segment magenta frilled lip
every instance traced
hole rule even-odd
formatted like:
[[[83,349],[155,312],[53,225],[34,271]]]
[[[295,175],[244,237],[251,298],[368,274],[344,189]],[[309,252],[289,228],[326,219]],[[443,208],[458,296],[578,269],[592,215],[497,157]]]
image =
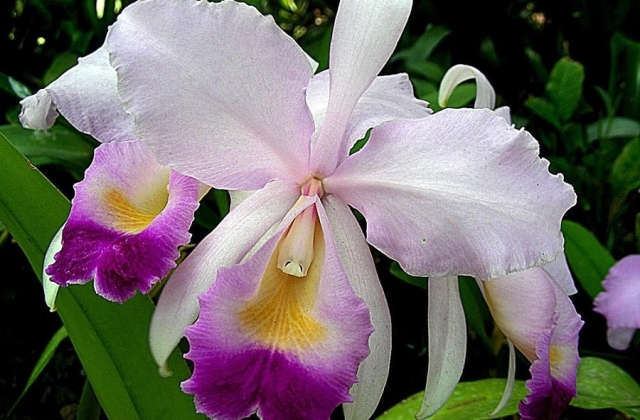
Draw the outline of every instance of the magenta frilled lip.
[[[46,271],[54,282],[62,286],[85,283],[92,279],[97,293],[109,300],[122,302],[134,295],[137,289],[144,294],[174,267],[179,254],[178,246],[188,243],[190,236],[188,231],[198,204],[199,182],[174,172],[157,164],[147,147],[140,141],[105,143],[96,149],[93,162],[86,172],[85,179],[76,185],[70,214],[62,233],[62,248]]]
[[[245,263],[219,270],[215,283],[200,299],[201,311],[197,322],[185,330],[191,348],[186,357],[194,362],[194,375],[183,384],[183,391],[194,394],[198,410],[215,419],[234,419],[243,418],[257,412],[263,420],[310,419],[327,419],[338,404],[353,401],[349,391],[356,381],[358,366],[369,353],[368,339],[373,330],[368,311],[363,301],[355,295],[340,261],[322,204],[308,200],[304,208],[293,208],[290,215],[298,213],[291,224],[286,225]],[[293,234],[295,221],[310,229],[313,255],[309,266],[288,275],[280,268],[288,238]]]

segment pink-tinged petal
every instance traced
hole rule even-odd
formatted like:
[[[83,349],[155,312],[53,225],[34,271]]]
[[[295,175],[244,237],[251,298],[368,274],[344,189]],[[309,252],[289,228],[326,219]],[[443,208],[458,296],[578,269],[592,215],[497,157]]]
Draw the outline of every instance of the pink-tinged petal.
[[[413,95],[413,88],[407,74],[397,74],[390,76],[379,76],[375,78],[369,87],[362,95],[357,102],[347,126],[345,137],[346,142],[345,155],[340,157],[340,162],[348,156],[348,151],[356,141],[364,137],[369,129],[389,120],[404,118],[419,118],[427,116],[432,112],[426,102],[416,99]],[[314,76],[307,87],[307,103],[314,119],[316,130],[314,137],[318,135],[322,129],[327,110],[329,95],[329,87],[330,79],[328,69]]]
[[[576,393],[576,378],[579,361],[578,350],[578,333],[583,323],[565,292],[542,268],[533,268],[528,270],[500,277],[484,282],[485,297],[497,325],[503,332],[533,364],[531,368],[531,379],[525,384],[531,392],[519,407],[523,419],[558,419]]]
[[[150,344],[151,352],[162,373],[166,375],[170,372],[165,363],[182,337],[184,328],[194,322],[199,312],[197,297],[206,291],[213,282],[220,267],[227,267],[239,263],[270,228],[280,222],[284,216],[292,207],[300,195],[300,189],[297,184],[277,180],[267,184],[264,188],[249,196],[230,212],[220,223],[194,250],[179,266],[172,275],[163,290],[152,318],[150,329]]]
[[[557,285],[569,296],[577,293],[575,283],[567,263],[565,252],[561,252],[556,259],[543,266],[543,268],[554,280]]]
[[[411,275],[440,277],[462,274],[485,279],[549,262],[561,251],[563,242],[560,232],[560,222],[563,215],[576,201],[572,188],[564,182],[561,175],[550,175],[547,161],[538,157],[538,144],[529,133],[515,129],[491,111],[470,109],[447,109],[423,119],[390,121],[373,129],[369,140],[362,150],[348,157],[324,183],[326,193],[334,194],[360,211],[367,220],[367,238],[370,243],[395,260]]]
[[[634,330],[640,328],[640,281],[640,255],[630,255],[617,262],[610,270],[602,285],[604,289],[594,300],[595,311],[605,316],[609,330],[607,334],[609,344],[613,349],[624,350],[628,347],[633,335]]]
[[[55,312],[57,309],[55,301],[58,293],[59,285],[51,281],[50,276],[46,271],[47,267],[54,263],[56,254],[62,249],[62,234],[65,224],[55,234],[44,256],[42,274],[42,282],[45,298],[45,302],[50,309],[51,312]]]
[[[351,146],[346,136],[351,115],[359,99],[371,84],[391,55],[394,50],[409,16],[412,4],[411,0],[390,0],[382,2],[355,0],[341,1],[337,11],[331,43],[330,58],[330,93],[325,121],[312,153],[311,168],[315,173],[329,175],[346,155]]]
[[[278,27],[270,16],[262,16],[255,8],[235,2],[151,0],[136,3],[126,8],[110,31],[108,42],[112,63],[118,74],[118,87],[126,109],[136,119],[136,134],[151,147],[159,162],[216,188],[231,189],[258,189],[274,178],[303,181],[308,175],[309,142],[314,128],[313,121],[305,101],[305,88],[312,76],[312,68],[300,47]]]
[[[462,375],[466,354],[467,331],[463,305],[460,298],[458,281],[457,277],[446,277],[442,278],[429,278],[428,283],[428,352],[429,356],[425,394],[420,411],[416,416],[417,420],[422,420],[432,415],[444,405],[454,390]]]
[[[94,160],[86,172],[85,179],[76,185],[71,212],[62,233],[62,249],[55,257],[55,262],[45,270],[53,282],[64,286],[74,283],[85,283],[93,277],[97,293],[109,300],[121,302],[133,296],[137,289],[144,294],[174,267],[179,254],[178,247],[188,242],[190,235],[188,231],[198,204],[197,197],[199,185],[196,180],[180,175],[156,164],[151,152],[141,141],[108,143],[101,145],[95,152]]]
[[[554,323],[554,315],[556,307],[556,300],[554,287],[547,273],[542,268],[533,268],[525,271],[513,273],[482,282],[485,293],[485,298],[496,323],[508,339],[531,361],[536,360],[536,347],[540,336],[551,329]]]
[[[256,411],[263,420],[312,419],[327,419],[338,404],[352,399],[348,392],[355,380],[358,366],[368,353],[368,338],[372,331],[367,308],[352,290],[334,245],[328,245],[333,239],[329,226],[316,222],[314,250],[315,256],[306,276],[295,277],[285,274],[277,267],[278,253],[283,243],[280,239],[292,217],[310,205],[315,206],[318,213],[322,212],[321,204],[313,199],[291,210],[272,239],[243,264],[219,270],[216,281],[207,292],[200,297],[201,313],[195,324],[185,330],[191,348],[186,357],[194,362],[194,375],[183,383],[183,391],[194,394],[198,411],[217,419],[236,419],[245,417]]]
[[[460,84],[471,79],[475,80],[477,89],[474,108],[483,108],[494,109],[496,100],[495,92],[491,84],[481,71],[471,66],[459,64],[452,67],[446,72],[441,82],[438,100],[441,107],[446,107],[449,98],[455,88]]]
[[[370,354],[358,367],[358,383],[354,384],[350,391],[354,401],[343,405],[346,420],[367,419],[371,417],[378,404],[386,383],[389,370],[391,347],[391,322],[389,310],[383,290],[379,281],[371,253],[360,226],[348,206],[332,195],[323,196],[324,207],[334,238],[336,248],[347,276],[356,295],[363,299],[370,312],[371,321],[374,331],[369,339]],[[322,219],[322,213],[318,213]]]
[[[56,80],[33,96],[26,98],[20,103],[24,106],[19,119],[26,128],[45,129],[52,126],[57,116],[56,109],[78,130],[92,136],[101,142],[134,140],[133,127],[133,119],[126,113],[118,96],[116,71],[110,65],[107,49],[104,45],[93,53],[78,60],[78,64],[66,72]]]
[[[503,118],[510,124],[512,123],[510,109],[508,106],[504,106],[496,109],[494,111],[497,115]]]

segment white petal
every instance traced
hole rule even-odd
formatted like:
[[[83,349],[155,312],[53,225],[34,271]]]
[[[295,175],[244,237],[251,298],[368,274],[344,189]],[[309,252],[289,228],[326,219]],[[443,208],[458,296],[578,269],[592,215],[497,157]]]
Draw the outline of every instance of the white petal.
[[[45,272],[48,266],[54,263],[56,254],[62,249],[62,232],[65,225],[63,224],[54,236],[44,256],[44,259],[42,273],[42,282],[45,298],[45,302],[52,312],[57,310],[55,302],[57,295],[60,286],[50,280],[50,276]]]
[[[448,100],[456,86],[470,79],[475,79],[477,90],[474,108],[486,108],[493,109],[495,106],[495,91],[484,74],[474,67],[466,65],[455,65],[448,70],[442,80],[439,93],[438,101],[441,107],[446,107]]]
[[[159,162],[216,188],[229,189],[258,189],[274,178],[303,180],[308,176],[309,142],[314,129],[311,115],[306,105],[304,89],[312,76],[312,67],[301,48],[279,28],[271,16],[263,16],[254,8],[232,0],[219,3],[187,0],[148,0],[127,7],[109,33],[108,43],[112,63],[118,74],[118,88],[126,109],[136,120],[136,134],[151,146]]]
[[[133,119],[125,111],[117,93],[117,79],[115,70],[111,67],[106,46],[103,46],[88,56],[79,59],[78,64],[69,70],[45,88],[36,94],[40,99],[34,107],[34,102],[29,97],[22,101],[23,107],[21,115],[21,122],[25,127],[42,129],[51,127],[55,119],[47,118],[46,127],[32,124],[32,115],[39,107],[41,113],[47,109],[49,114],[56,108],[77,130],[90,135],[102,142],[136,140],[133,131]],[[44,92],[50,97],[50,101],[44,96]]]
[[[464,311],[460,298],[458,281],[457,277],[444,277],[442,278],[429,278],[428,283],[428,351],[429,357],[425,395],[420,411],[416,416],[417,420],[422,420],[432,415],[444,405],[455,388],[462,374],[466,355],[466,347],[467,335]]]
[[[370,354],[361,364],[358,371],[359,382],[352,387],[350,392],[354,399],[354,403],[344,404],[345,418],[349,420],[358,420],[370,418],[378,404],[387,379],[391,349],[391,320],[384,293],[380,284],[371,254],[361,229],[349,207],[334,196],[328,195],[323,198],[324,207],[331,226],[337,248],[346,273],[357,296],[364,300],[369,310],[374,331],[369,340]]]
[[[312,170],[318,173],[327,175],[331,173],[349,147],[345,136],[350,117],[358,100],[373,81],[389,58],[395,48],[410,13],[412,0],[369,1],[365,0],[349,0],[340,2],[332,37],[330,55],[330,80],[331,89],[326,120],[312,154]]]

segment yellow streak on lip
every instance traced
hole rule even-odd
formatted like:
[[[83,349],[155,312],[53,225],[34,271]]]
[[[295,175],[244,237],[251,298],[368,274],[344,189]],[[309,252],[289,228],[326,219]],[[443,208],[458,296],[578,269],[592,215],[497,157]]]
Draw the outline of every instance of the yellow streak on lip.
[[[109,213],[112,219],[110,224],[117,230],[132,234],[137,234],[146,228],[154,219],[166,205],[166,199],[162,206],[157,212],[150,209],[144,209],[136,206],[120,191],[116,189],[109,189],[104,195],[104,202]]]
[[[286,274],[277,267],[278,253],[281,243],[277,245],[264,273],[256,295],[239,313],[240,324],[250,336],[266,346],[283,350],[304,351],[323,339],[326,334],[325,328],[314,316],[316,297],[324,260],[324,241],[320,225],[316,221],[314,246],[315,250],[315,256],[306,277],[296,277]]]

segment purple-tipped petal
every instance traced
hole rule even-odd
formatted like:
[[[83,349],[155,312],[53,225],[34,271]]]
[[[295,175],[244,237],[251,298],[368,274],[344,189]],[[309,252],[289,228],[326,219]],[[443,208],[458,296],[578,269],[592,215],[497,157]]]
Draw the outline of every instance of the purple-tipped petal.
[[[49,85],[34,95],[20,102],[23,106],[19,121],[27,128],[46,129],[52,126],[57,116],[56,109],[77,129],[92,136],[101,142],[134,140],[132,117],[126,113],[118,96],[116,72],[110,65],[107,47],[103,46],[89,55],[79,59],[78,64],[70,69]]]
[[[594,300],[595,311],[605,316],[608,328],[607,337],[609,345],[613,348],[619,350],[626,350],[633,336],[634,330],[640,328],[640,271],[640,255],[630,255],[617,262],[610,270],[602,285],[604,289]]]
[[[562,248],[563,241],[560,232],[560,222],[563,215],[576,201],[573,189],[558,176],[551,175],[548,170],[548,162],[538,157],[538,143],[527,132],[514,129],[502,118],[487,110],[464,109],[454,110],[447,109],[423,119],[390,121],[374,128],[366,145],[358,152],[348,157],[324,182],[325,190],[359,210],[367,220],[367,238],[370,243],[395,260],[411,275],[439,277],[466,274],[483,280],[554,260]]]
[[[528,270],[500,277],[484,282],[485,297],[497,325],[503,332],[532,363],[531,376],[526,385],[531,392],[519,407],[523,419],[550,420],[558,419],[576,393],[576,378],[579,361],[578,350],[578,333],[583,323],[565,292],[542,268],[533,268]]]
[[[308,175],[309,142],[314,129],[313,120],[306,104],[305,88],[312,76],[312,68],[301,48],[279,28],[271,16],[262,16],[255,8],[233,1],[217,3],[188,0],[150,0],[133,4],[125,9],[109,33],[108,42],[112,63],[118,74],[118,86],[125,108],[136,119],[136,134],[149,145],[160,163],[217,188],[232,189],[258,189],[274,178],[303,181]]]
[[[96,149],[93,162],[86,173],[85,179],[75,186],[76,193],[72,203],[72,209],[62,234],[62,249],[55,257],[55,262],[46,271],[54,282],[64,286],[74,283],[84,283],[95,277],[95,288],[98,293],[109,300],[121,302],[133,296],[138,288],[144,294],[174,267],[179,254],[178,247],[188,242],[190,235],[188,231],[198,204],[197,200],[199,185],[197,181],[170,171],[156,163],[150,151],[141,141],[106,143]]]
[[[295,277],[284,274],[277,266],[280,238],[288,225],[283,223],[276,234],[259,250],[243,264],[219,270],[216,282],[200,298],[201,313],[195,324],[184,331],[191,345],[187,357],[194,362],[194,375],[182,385],[184,391],[195,395],[197,410],[215,419],[236,419],[245,417],[256,411],[263,420],[314,419],[327,419],[336,406],[351,399],[349,390],[355,381],[358,366],[368,353],[368,338],[372,331],[367,308],[352,290],[335,247],[330,227],[316,222],[315,256],[306,277]],[[284,220],[312,205],[319,212],[323,211],[320,203],[310,199],[306,205],[295,207]]]
[[[217,271],[221,267],[228,267],[239,263],[271,227],[278,224],[292,207],[300,195],[299,185],[277,179],[269,183],[264,188],[253,193],[233,209],[208,236],[204,238],[187,258],[178,266],[165,286],[160,297],[152,318],[149,335],[151,354],[165,376],[171,372],[166,363],[171,353],[182,337],[184,328],[194,322],[199,313],[198,296],[206,291],[215,280]]]
[[[347,127],[345,136],[346,144],[344,156],[340,156],[340,162],[348,156],[348,151],[356,141],[364,137],[369,129],[389,120],[401,118],[419,118],[427,116],[432,112],[426,102],[416,99],[413,94],[413,88],[407,74],[397,74],[390,76],[379,76],[375,78],[369,87],[361,96],[355,106]],[[307,87],[307,103],[314,119],[316,130],[314,137],[318,135],[323,126],[328,106],[330,77],[328,69],[314,76]]]

